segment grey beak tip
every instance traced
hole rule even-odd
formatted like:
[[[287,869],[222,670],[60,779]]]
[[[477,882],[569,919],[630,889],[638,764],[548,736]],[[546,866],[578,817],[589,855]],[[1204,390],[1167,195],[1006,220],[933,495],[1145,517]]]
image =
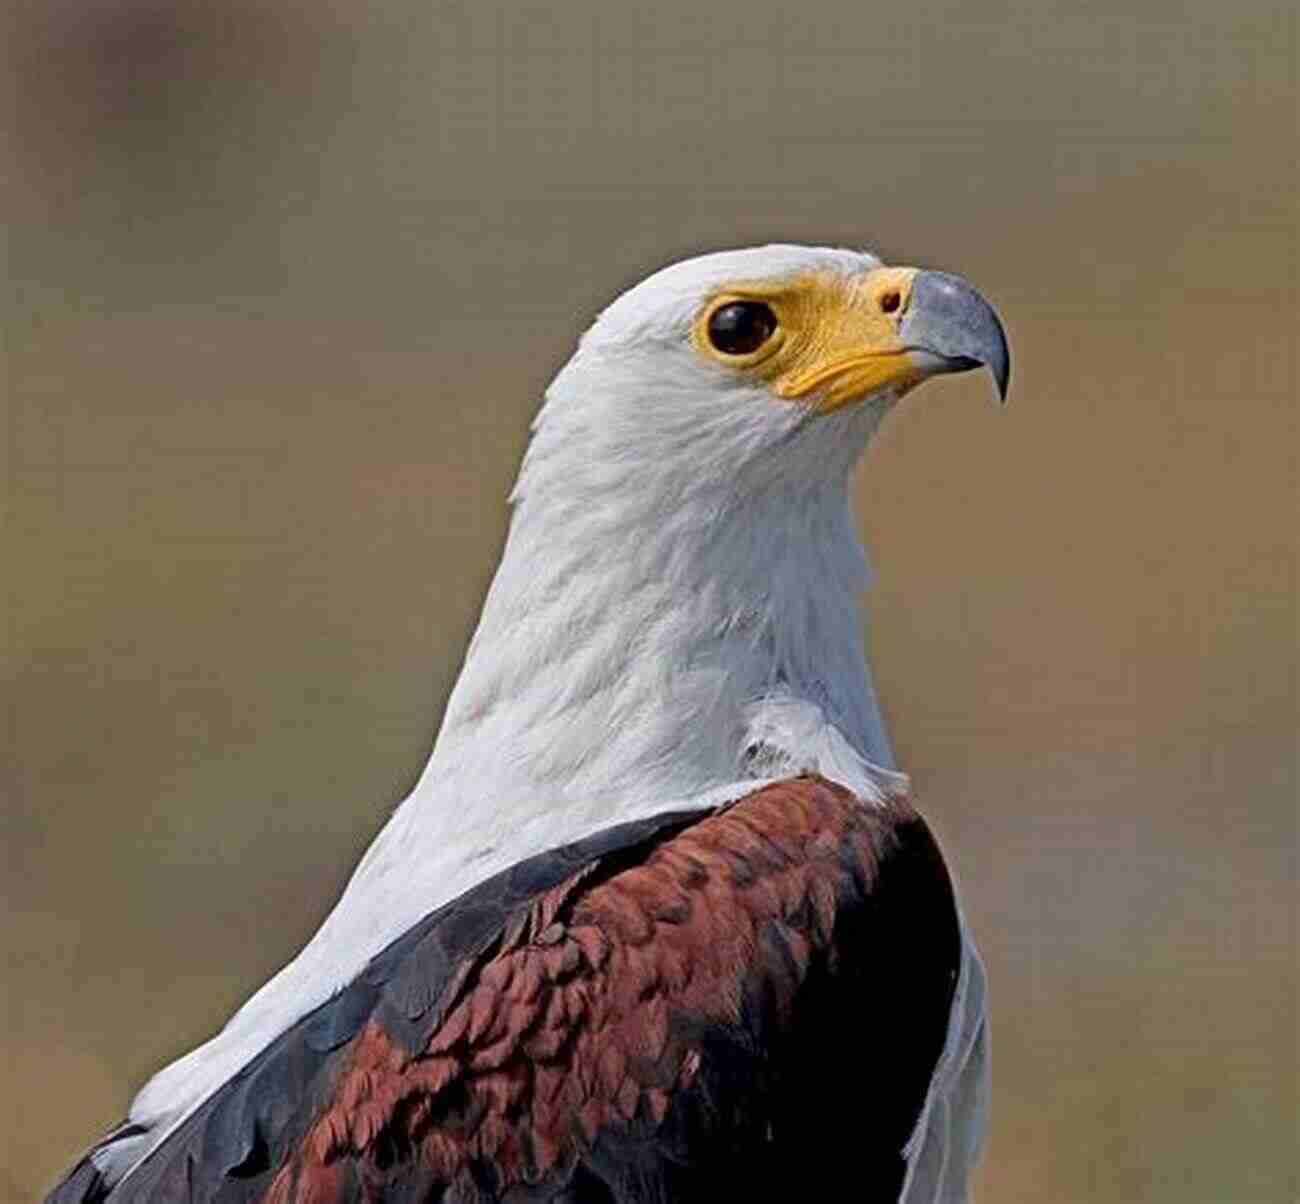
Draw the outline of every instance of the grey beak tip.
[[[1009,391],[1010,368],[1009,361],[1004,361],[1000,364],[990,366],[990,370],[993,376],[997,391],[997,399],[999,406],[1004,407],[1007,403]]]

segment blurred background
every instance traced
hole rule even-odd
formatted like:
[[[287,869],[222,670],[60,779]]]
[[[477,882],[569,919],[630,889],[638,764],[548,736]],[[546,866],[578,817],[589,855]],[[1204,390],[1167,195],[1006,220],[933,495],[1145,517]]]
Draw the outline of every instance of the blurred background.
[[[963,272],[1001,307],[1016,350],[1012,405],[999,415],[975,376],[933,383],[892,416],[859,476],[860,519],[877,568],[869,642],[899,754],[954,862],[993,983],[996,1097],[980,1200],[1293,1202],[1296,1183],[1296,11],[1285,2],[1065,3],[762,6],[740,0],[636,6],[260,0],[29,0],[5,8],[4,65],[14,89],[3,149],[9,241],[8,338],[4,819],[1,1199],[30,1200],[122,1110],[150,1073],[206,1036],[314,931],[361,851],[420,770],[502,541],[507,493],[541,392],[599,306],[657,266],[701,250],[777,239],[873,247],[887,259]]]

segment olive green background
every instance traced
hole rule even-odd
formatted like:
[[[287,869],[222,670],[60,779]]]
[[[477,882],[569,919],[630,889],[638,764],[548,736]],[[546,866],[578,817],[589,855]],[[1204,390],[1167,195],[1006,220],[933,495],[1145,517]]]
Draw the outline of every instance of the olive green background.
[[[500,546],[509,487],[540,393],[598,307],[658,265],[706,249],[777,239],[870,246],[888,259],[965,273],[1005,314],[1015,350],[1012,405],[997,414],[976,375],[932,383],[894,414],[866,459],[856,496],[879,578],[870,598],[872,659],[900,756],[948,850],[993,981],[995,1098],[980,1200],[1282,1202],[1296,1199],[1296,14],[1289,3],[1126,3],[570,5],[260,0],[32,0],[6,9],[8,288],[5,737],[0,1199],[30,1200],[123,1106],[151,1072],[207,1035],[312,932],[368,841],[419,771]]]

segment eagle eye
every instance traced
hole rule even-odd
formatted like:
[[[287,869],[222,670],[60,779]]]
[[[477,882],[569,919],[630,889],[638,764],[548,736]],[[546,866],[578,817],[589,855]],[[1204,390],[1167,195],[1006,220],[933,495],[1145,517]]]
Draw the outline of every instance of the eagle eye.
[[[777,318],[770,306],[759,301],[733,301],[720,306],[710,315],[707,327],[709,341],[715,349],[726,355],[743,356],[758,350],[771,337],[777,326]]]

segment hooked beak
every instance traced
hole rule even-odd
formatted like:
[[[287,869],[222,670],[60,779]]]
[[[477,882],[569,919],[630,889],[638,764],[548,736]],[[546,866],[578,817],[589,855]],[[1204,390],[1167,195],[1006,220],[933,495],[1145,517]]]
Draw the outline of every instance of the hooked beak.
[[[959,372],[983,366],[988,368],[994,380],[1000,402],[1006,401],[1010,372],[1010,353],[1004,329],[994,309],[972,286],[959,276],[937,271],[920,270],[912,280],[909,303],[898,330],[899,338],[906,352],[923,375]]]

